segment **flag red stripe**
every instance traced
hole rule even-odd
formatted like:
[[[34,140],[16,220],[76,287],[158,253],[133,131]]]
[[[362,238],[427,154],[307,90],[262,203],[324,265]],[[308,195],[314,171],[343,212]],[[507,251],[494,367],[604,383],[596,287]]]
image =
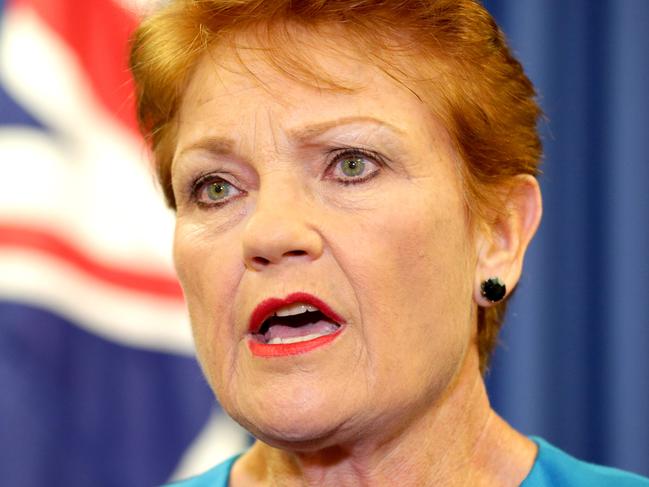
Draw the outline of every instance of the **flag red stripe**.
[[[59,35],[77,56],[99,101],[130,130],[137,131],[137,127],[134,112],[133,83],[127,68],[128,50],[128,39],[138,23],[136,17],[110,0],[14,0],[11,7],[27,7],[33,9],[53,31]]]
[[[14,247],[41,253],[60,260],[80,271],[102,282],[130,291],[139,292],[166,299],[183,300],[182,292],[176,279],[162,274],[139,272],[124,268],[104,264],[94,259],[62,237],[48,230],[13,224],[0,224],[0,247]]]

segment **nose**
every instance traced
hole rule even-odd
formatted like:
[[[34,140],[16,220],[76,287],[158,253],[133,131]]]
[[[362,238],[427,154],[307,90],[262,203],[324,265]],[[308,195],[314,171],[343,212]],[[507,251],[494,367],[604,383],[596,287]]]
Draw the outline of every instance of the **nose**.
[[[243,251],[246,267],[259,271],[271,266],[294,260],[315,260],[323,253],[323,241],[314,224],[313,209],[303,192],[290,183],[281,185],[276,185],[272,191],[268,188],[260,189],[254,211],[246,223],[243,234]]]

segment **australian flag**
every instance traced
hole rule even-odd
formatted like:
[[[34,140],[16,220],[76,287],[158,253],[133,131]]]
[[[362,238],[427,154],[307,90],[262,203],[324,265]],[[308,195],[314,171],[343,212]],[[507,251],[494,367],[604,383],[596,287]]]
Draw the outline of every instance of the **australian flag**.
[[[153,178],[145,145],[137,134],[133,112],[132,84],[126,66],[128,37],[136,25],[135,6],[123,0],[0,0],[0,485],[28,487],[57,486],[152,486],[197,473],[246,446],[246,436],[219,410],[195,360],[183,297],[170,264],[173,215],[166,210]]]

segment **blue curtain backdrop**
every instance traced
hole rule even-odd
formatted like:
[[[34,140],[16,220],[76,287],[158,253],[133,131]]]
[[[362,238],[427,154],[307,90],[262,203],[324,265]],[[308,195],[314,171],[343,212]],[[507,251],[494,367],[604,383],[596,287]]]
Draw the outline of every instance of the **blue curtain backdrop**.
[[[547,121],[543,123],[545,154],[542,181],[545,211],[543,222],[527,257],[523,279],[512,305],[488,382],[495,408],[523,432],[542,435],[578,457],[649,474],[649,0],[490,0],[485,3],[504,30],[538,90]]]

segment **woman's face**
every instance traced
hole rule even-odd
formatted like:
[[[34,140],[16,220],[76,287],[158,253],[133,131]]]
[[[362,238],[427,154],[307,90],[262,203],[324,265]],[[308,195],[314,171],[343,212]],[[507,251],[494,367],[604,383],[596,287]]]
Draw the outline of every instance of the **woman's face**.
[[[413,93],[373,66],[342,56],[314,51],[309,55],[325,72],[358,89],[350,93],[321,90],[284,77],[253,50],[239,52],[245,62],[245,69],[231,51],[217,52],[218,66],[207,55],[198,67],[184,96],[172,177],[177,206],[175,262],[189,308],[199,360],[209,382],[226,411],[260,439],[278,446],[332,443],[371,434],[379,424],[384,431],[435,405],[461,366],[475,332],[474,304],[472,299],[476,254],[469,226],[458,168],[460,163],[446,133]],[[283,299],[295,293],[308,293],[307,304],[324,302],[332,311],[311,319],[299,330],[278,318],[273,336],[297,336],[297,345],[274,345],[250,330],[251,317],[257,308],[257,323],[276,308],[267,306],[269,297]]]

